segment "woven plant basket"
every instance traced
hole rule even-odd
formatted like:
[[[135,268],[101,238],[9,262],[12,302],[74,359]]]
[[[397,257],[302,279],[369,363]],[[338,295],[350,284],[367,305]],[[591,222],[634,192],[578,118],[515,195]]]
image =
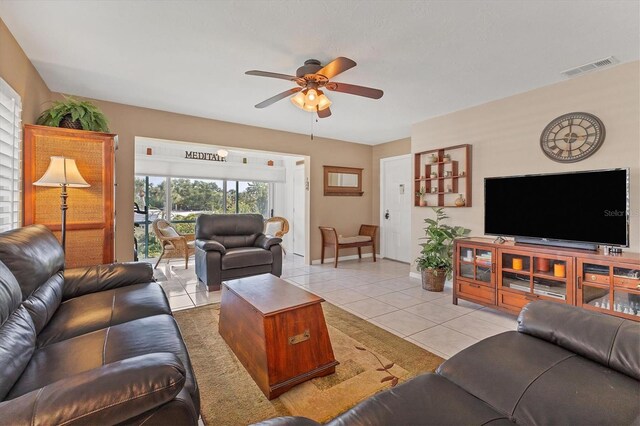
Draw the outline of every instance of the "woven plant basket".
[[[79,130],[83,130],[82,124],[81,124],[79,120],[72,121],[71,116],[71,114],[66,114],[61,120],[59,124],[59,127]]]
[[[428,291],[437,292],[442,292],[444,288],[445,281],[446,275],[446,271],[442,270],[424,269],[421,271],[422,279],[422,288]]]

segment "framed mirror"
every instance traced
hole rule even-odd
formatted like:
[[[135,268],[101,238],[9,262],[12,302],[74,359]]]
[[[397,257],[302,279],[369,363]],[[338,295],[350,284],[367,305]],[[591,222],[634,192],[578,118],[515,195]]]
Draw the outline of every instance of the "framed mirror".
[[[357,168],[334,166],[324,166],[324,196],[363,196],[362,185],[362,168]]]

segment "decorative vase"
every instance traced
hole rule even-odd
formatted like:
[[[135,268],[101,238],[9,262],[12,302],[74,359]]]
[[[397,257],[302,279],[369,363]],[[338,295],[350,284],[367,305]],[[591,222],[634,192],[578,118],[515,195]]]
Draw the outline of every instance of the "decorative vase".
[[[443,158],[443,162],[450,162],[451,160],[451,156],[449,154],[445,154]]]
[[[426,200],[425,200],[421,197],[419,201],[419,206],[421,207],[425,207],[427,204]]]
[[[434,179],[438,177],[437,173],[436,172],[432,172],[430,175],[430,178]]]
[[[422,283],[422,288],[425,290],[435,292],[442,292],[444,288],[446,273],[444,269],[424,269],[421,271]]]
[[[431,164],[434,164],[438,162],[438,157],[434,154],[432,154],[429,158]]]
[[[466,202],[462,194],[459,194],[459,196],[455,201],[455,206],[460,207],[465,206]]]

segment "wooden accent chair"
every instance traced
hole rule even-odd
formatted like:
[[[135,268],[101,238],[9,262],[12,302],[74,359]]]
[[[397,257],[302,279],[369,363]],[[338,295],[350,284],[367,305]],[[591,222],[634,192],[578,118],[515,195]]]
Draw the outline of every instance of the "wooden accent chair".
[[[162,252],[154,267],[154,270],[163,258],[167,259],[176,258],[184,258],[185,262],[185,268],[188,269],[188,258],[195,253],[195,234],[179,234],[173,226],[166,219],[155,219],[152,224],[152,228],[162,247]]]
[[[264,234],[273,236],[281,238],[289,232],[289,223],[287,219],[283,217],[274,216],[265,220],[264,225]],[[285,255],[287,254],[285,248],[281,243],[282,250]]]
[[[346,237],[338,236],[335,228],[319,226],[322,236],[321,263],[324,263],[325,251],[325,247],[333,247],[334,251],[334,268],[337,268],[339,253],[339,249],[352,248],[357,248],[359,258],[362,258],[361,248],[367,246],[372,246],[373,260],[376,263],[376,238],[378,226],[374,225],[366,225],[364,224],[360,226],[359,234],[356,236]]]

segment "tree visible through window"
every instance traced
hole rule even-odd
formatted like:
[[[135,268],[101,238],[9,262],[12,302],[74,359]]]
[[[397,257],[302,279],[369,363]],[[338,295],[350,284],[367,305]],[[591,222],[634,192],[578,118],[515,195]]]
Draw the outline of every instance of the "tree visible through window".
[[[136,214],[135,222],[137,225],[135,231],[135,237],[138,243],[138,249],[139,257],[145,257],[146,250],[145,241],[148,241],[148,257],[158,257],[162,249],[151,231],[150,223],[157,218],[168,218],[174,225],[179,233],[195,233],[195,221],[198,215],[205,213],[258,213],[269,218],[270,198],[270,184],[265,182],[251,182],[160,177],[148,177],[148,194],[147,190],[147,177],[137,176],[135,180],[135,186],[134,193],[135,201],[141,209],[148,205],[148,217],[145,225],[145,215]],[[165,207],[167,196],[167,187],[170,187],[170,205]]]

